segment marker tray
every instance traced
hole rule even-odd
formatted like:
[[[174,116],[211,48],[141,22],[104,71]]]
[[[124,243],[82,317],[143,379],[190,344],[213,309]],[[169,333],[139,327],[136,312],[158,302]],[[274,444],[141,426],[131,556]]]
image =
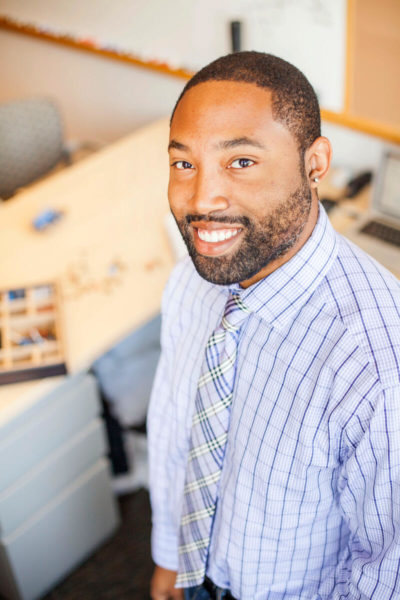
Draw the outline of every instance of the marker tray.
[[[60,307],[59,294],[55,283],[44,283],[16,289],[0,290],[0,385],[57,375],[66,374],[63,338],[60,315]]]

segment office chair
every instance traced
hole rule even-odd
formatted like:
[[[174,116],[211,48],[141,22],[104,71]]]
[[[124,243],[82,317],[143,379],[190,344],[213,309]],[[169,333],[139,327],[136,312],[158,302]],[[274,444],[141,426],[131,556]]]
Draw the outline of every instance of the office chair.
[[[152,384],[160,353],[160,337],[161,317],[158,315],[131,333],[92,364],[92,372],[97,378],[103,402],[103,407],[109,443],[111,461],[114,475],[120,475],[129,471],[134,472],[137,467],[136,457],[132,456],[129,440],[140,434],[142,438],[145,431],[145,422]],[[120,484],[114,483],[115,490],[119,493],[129,491],[120,480]]]
[[[59,110],[53,101],[45,98],[27,98],[0,104],[0,199],[9,199],[17,189],[26,185],[39,178],[49,171],[62,159],[68,158],[64,149],[62,125]]]

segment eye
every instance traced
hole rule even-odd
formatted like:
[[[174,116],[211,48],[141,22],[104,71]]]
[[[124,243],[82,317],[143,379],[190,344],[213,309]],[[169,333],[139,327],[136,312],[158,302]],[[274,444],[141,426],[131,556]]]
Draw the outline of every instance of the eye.
[[[171,166],[176,168],[180,170],[192,169],[193,167],[193,165],[187,161],[179,160],[181,161],[177,161],[173,162]]]
[[[247,158],[239,158],[235,160],[228,166],[231,168],[238,169],[242,169],[251,166],[256,162],[252,160]]]

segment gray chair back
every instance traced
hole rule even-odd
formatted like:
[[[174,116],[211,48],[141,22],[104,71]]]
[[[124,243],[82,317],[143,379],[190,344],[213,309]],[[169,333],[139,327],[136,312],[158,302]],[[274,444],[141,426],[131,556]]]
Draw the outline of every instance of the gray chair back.
[[[12,196],[18,188],[22,187],[34,181],[52,169],[62,157],[63,151],[63,136],[62,125],[59,111],[57,107],[51,100],[44,98],[28,98],[0,104],[0,198],[6,199]]]

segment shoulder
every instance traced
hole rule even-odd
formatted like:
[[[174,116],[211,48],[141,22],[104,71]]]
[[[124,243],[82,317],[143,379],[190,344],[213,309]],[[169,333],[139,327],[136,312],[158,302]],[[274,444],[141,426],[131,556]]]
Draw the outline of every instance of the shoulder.
[[[399,325],[400,281],[383,266],[357,246],[342,236],[338,236],[338,254],[333,267],[328,274],[327,278],[332,287],[336,291],[339,304],[343,310],[349,310],[352,314],[361,310],[368,310],[372,317],[379,316],[382,321],[389,318]]]
[[[325,297],[332,310],[336,312],[347,332],[366,356],[384,387],[388,385],[398,384],[400,380],[400,282],[394,276],[375,260],[345,238],[338,235],[338,253],[334,264],[324,279]]]

